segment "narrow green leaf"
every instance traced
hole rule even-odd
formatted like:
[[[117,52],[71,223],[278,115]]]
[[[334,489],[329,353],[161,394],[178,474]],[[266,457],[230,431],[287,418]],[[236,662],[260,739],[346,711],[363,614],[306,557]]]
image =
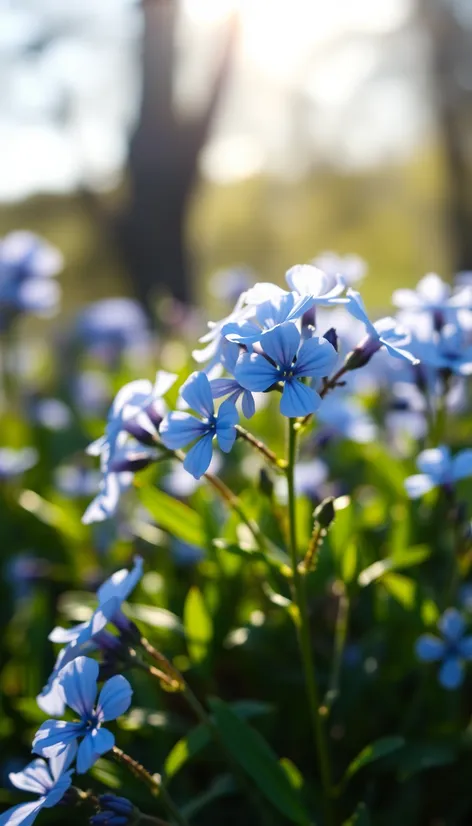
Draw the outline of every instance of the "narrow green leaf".
[[[166,609],[156,606],[152,606],[143,604],[131,603],[126,610],[127,615],[152,627],[166,630],[178,633],[183,635],[184,630],[181,620],[174,614]]]
[[[370,826],[371,821],[367,807],[364,803],[359,803],[354,813],[348,820],[344,822],[343,826]]]
[[[183,615],[185,632],[190,659],[195,665],[203,661],[206,657],[209,645],[212,639],[213,633],[213,624],[202,595],[198,588],[194,586],[189,591],[185,602]]]
[[[285,758],[281,758],[279,762],[285,773],[286,774],[291,786],[295,789],[299,789],[303,788],[304,782],[303,776],[297,766],[288,758],[283,757]]]
[[[284,769],[280,765],[276,755],[268,744],[258,732],[237,716],[231,708],[220,699],[214,698],[210,702],[220,734],[227,748],[264,795],[277,809],[294,822],[301,824],[309,824],[310,820],[308,815],[304,808],[297,790],[293,788]]]
[[[406,610],[412,610],[415,604],[417,587],[415,581],[398,573],[386,573],[382,579],[382,583],[393,598],[403,606]]]
[[[146,486],[138,488],[139,499],[153,517],[158,525],[173,536],[192,545],[202,547],[206,546],[206,537],[203,522],[199,514],[185,504],[155,487]]]
[[[190,800],[186,805],[181,808],[181,812],[185,818],[190,819],[196,816],[199,811],[212,802],[220,797],[235,793],[237,789],[234,779],[228,774],[217,776],[207,790]]]
[[[420,564],[430,556],[431,550],[426,546],[420,546],[397,553],[394,555],[378,561],[369,566],[361,572],[358,578],[358,583],[361,587],[365,587],[384,576],[387,572],[405,569]]]
[[[405,744],[404,738],[399,736],[393,736],[380,739],[365,747],[350,764],[345,774],[344,783],[350,779],[361,769],[365,766],[377,760],[390,754],[398,749],[402,748]]]
[[[357,571],[358,561],[358,557],[357,546],[355,542],[351,540],[347,545],[341,560],[342,580],[347,585],[351,583],[354,579]]]
[[[267,549],[263,552],[253,547],[248,543],[242,542],[236,543],[228,542],[224,539],[218,538],[213,541],[215,547],[247,559],[250,557],[253,561],[264,561],[280,570],[280,568],[290,565],[290,558],[285,552],[272,543],[267,542]]]
[[[211,741],[211,735],[208,727],[201,724],[194,728],[184,737],[177,742],[169,753],[164,764],[164,768],[168,781],[181,769],[184,764],[204,748]]]

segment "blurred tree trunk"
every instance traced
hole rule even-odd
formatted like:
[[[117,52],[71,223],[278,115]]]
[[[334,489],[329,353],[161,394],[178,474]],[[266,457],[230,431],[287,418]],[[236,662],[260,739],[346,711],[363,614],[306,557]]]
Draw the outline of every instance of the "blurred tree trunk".
[[[431,47],[431,76],[436,109],[436,114],[447,177],[447,220],[449,237],[451,245],[453,268],[455,272],[472,268],[472,210],[470,156],[468,145],[470,141],[471,95],[467,88],[461,87],[460,78],[462,70],[472,75],[472,66],[470,62],[471,37],[460,25],[449,0],[418,0],[421,23],[425,25],[430,37]]]
[[[159,289],[170,293],[182,302],[189,302],[193,296],[188,252],[185,240],[185,223],[189,199],[197,173],[198,156],[204,144],[228,74],[234,42],[235,20],[230,21],[220,63],[204,110],[192,119],[180,118],[173,104],[173,88],[175,59],[174,40],[177,6],[174,0],[143,0],[144,30],[142,49],[142,103],[137,125],[129,147],[128,168],[130,191],[128,202],[117,222],[118,243],[136,295],[149,311],[154,292]]]

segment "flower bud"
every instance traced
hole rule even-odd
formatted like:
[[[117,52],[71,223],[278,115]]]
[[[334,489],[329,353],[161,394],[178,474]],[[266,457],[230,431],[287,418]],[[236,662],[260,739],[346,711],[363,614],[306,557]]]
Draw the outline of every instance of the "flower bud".
[[[328,329],[324,335],[323,338],[327,340],[334,348],[339,353],[338,340],[338,336],[336,331],[334,327]]]
[[[358,369],[364,366],[369,362],[371,358],[382,346],[379,340],[368,335],[347,355],[344,365],[346,370],[353,370]]]
[[[319,524],[321,528],[326,529],[331,525],[335,517],[334,501],[334,497],[329,497],[324,500],[318,505],[313,514],[315,521]]]
[[[128,826],[139,819],[139,812],[130,801],[125,798],[116,796],[112,794],[105,794],[99,797],[99,802],[101,810],[90,818],[90,822],[91,826]]]

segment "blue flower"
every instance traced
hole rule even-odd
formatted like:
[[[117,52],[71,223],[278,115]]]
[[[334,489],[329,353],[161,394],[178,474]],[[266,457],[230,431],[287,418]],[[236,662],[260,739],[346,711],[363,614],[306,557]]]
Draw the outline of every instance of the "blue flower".
[[[241,407],[244,416],[249,419],[255,414],[255,403],[254,398],[251,392],[243,388],[235,378],[226,377],[222,378],[212,379],[210,383],[212,394],[214,399],[227,396],[229,400],[234,406],[241,397]],[[234,349],[227,352],[223,362],[225,369],[233,375],[240,352],[238,345],[234,345]]]
[[[287,282],[290,288],[301,296],[311,296],[314,304],[321,306],[325,305],[342,304],[346,303],[346,299],[340,297],[345,288],[345,283],[339,273],[327,272],[311,264],[306,265],[297,265],[288,270],[285,276]]]
[[[472,475],[472,449],[466,449],[461,451],[452,458],[448,447],[440,446],[441,447],[426,450],[419,454],[416,461],[420,474],[412,475],[405,480],[405,486],[408,496],[413,499],[420,497],[439,486],[452,486],[456,481]]]
[[[188,452],[183,464],[186,470],[198,479],[206,472],[211,462],[213,437],[215,436],[222,451],[228,453],[232,448],[237,435],[235,427],[238,420],[238,415],[232,402],[227,400],[221,405],[216,415],[210,383],[205,373],[194,371],[181,388],[181,396],[191,409],[200,414],[201,419],[186,412],[176,411],[169,414],[163,419],[160,428],[160,436],[164,445],[172,451],[194,443]]]
[[[326,396],[317,412],[317,420],[325,426],[322,438],[334,434],[338,434],[355,442],[363,444],[374,441],[377,435],[377,428],[374,422],[360,403],[356,399],[340,395]]]
[[[76,323],[76,335],[83,345],[106,358],[114,360],[126,350],[133,348],[147,346],[150,340],[148,320],[139,303],[133,299],[122,297],[114,297],[92,303],[81,312]]]
[[[365,277],[367,270],[367,264],[362,258],[355,254],[339,255],[330,251],[325,251],[311,261],[314,266],[321,270],[329,276],[334,277],[339,276],[346,285],[349,286],[360,281]]]
[[[62,257],[59,251],[34,234],[26,231],[17,231],[8,235],[0,243],[0,327],[7,325],[12,317],[20,313],[31,313],[41,315],[50,315],[57,310],[60,298],[60,288],[52,278],[62,269]]]
[[[463,617],[456,609],[451,608],[446,610],[438,622],[438,626],[442,635],[442,639],[432,634],[425,634],[419,637],[416,643],[416,653],[419,659],[425,662],[442,662],[438,677],[441,684],[444,688],[451,690],[458,688],[463,683],[463,660],[472,660],[472,636],[465,636],[465,625]]]
[[[100,796],[99,800],[100,806],[100,812],[90,818],[90,822],[91,826],[125,826],[138,820],[136,809],[128,799],[109,793]]]
[[[453,295],[451,286],[443,281],[436,273],[429,273],[418,282],[416,290],[408,289],[398,289],[393,292],[392,301],[399,309],[415,312],[445,313],[449,310],[456,310],[460,308],[472,308],[472,290],[468,286]]]
[[[472,374],[472,347],[467,338],[465,331],[457,323],[450,323],[445,325],[438,331],[434,329],[432,325],[428,328],[424,324],[421,328],[417,324],[413,336],[412,351],[417,355],[421,362],[438,370],[448,370],[457,375],[468,376]]]
[[[40,810],[44,808],[51,808],[60,802],[71,785],[72,770],[68,770],[75,755],[75,748],[68,748],[59,756],[51,758],[48,763],[40,758],[34,760],[21,772],[9,774],[9,779],[16,788],[39,795],[35,801],[20,804],[9,809],[0,815],[0,826],[31,826]]]
[[[411,338],[408,332],[400,327],[395,319],[390,317],[384,318],[373,324],[368,317],[360,293],[349,287],[347,294],[349,301],[346,308],[355,318],[363,322],[367,333],[366,339],[360,343],[354,352],[358,354],[360,358],[368,359],[383,346],[391,356],[406,360],[413,364],[417,364],[419,360],[404,348],[410,343]]]
[[[282,323],[299,319],[302,315],[314,305],[316,299],[310,295],[299,295],[296,291],[289,293],[281,290],[269,300],[259,303],[255,308],[254,317],[227,324],[222,328],[222,333],[230,342],[240,344],[249,345],[261,340],[263,335]],[[260,288],[261,284],[255,286]]]
[[[67,664],[83,654],[92,652],[103,646],[107,649],[109,641],[104,629],[109,622],[120,623],[122,615],[121,608],[143,575],[143,559],[136,555],[132,570],[124,568],[116,572],[103,583],[97,591],[98,605],[90,619],[68,629],[57,625],[49,635],[49,640],[54,643],[65,644],[65,648],[60,651],[52,673],[47,684],[37,698],[38,705],[44,711],[55,716],[62,714],[64,706],[60,689],[60,673]]]
[[[38,462],[38,454],[35,448],[29,448],[16,449],[3,446],[0,450],[0,481],[9,479],[20,475],[33,467]]]
[[[321,398],[313,388],[303,383],[304,378],[319,378],[329,375],[337,360],[337,352],[327,340],[314,337],[301,343],[301,335],[294,323],[286,323],[265,334],[261,343],[264,353],[242,353],[235,368],[235,376],[242,387],[252,391],[265,391],[280,382],[284,384],[280,407],[281,413],[288,417],[304,416],[317,410],[321,403]]]
[[[238,322],[254,313],[253,308],[246,307],[246,293],[242,293],[239,298],[233,310],[229,315],[217,322],[210,321],[208,324],[209,331],[199,339],[199,342],[206,345],[204,348],[192,350],[192,356],[195,361],[201,364],[206,363],[205,373],[210,373],[215,367],[221,363],[227,348],[232,346],[226,339],[222,332],[225,326],[234,322]]]
[[[33,752],[48,757],[60,756],[71,744],[81,741],[77,753],[77,773],[86,773],[101,755],[111,750],[114,745],[114,736],[102,724],[117,718],[127,710],[131,702],[132,690],[128,680],[121,675],[114,676],[103,685],[97,703],[96,699],[98,690],[97,683],[99,668],[97,661],[84,657],[79,657],[62,669],[60,675],[60,687],[66,703],[79,717],[79,721],[71,722],[48,720],[41,725],[33,740]]]

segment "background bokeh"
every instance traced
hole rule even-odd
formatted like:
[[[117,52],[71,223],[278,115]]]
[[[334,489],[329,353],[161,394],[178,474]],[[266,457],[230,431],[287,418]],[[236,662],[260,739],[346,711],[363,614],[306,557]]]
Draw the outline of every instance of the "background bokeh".
[[[178,299],[208,301],[207,278],[219,268],[243,262],[265,277],[280,278],[290,264],[307,260],[323,250],[355,251],[369,262],[368,298],[378,304],[385,300],[392,284],[412,284],[424,271],[437,270],[446,275],[472,266],[469,224],[471,207],[469,126],[472,94],[472,16],[469,0],[334,0],[180,0],[101,0],[2,0],[0,7],[0,67],[2,86],[0,145],[0,236],[19,225],[40,232],[62,249],[68,264],[62,279],[66,314],[89,301],[113,293],[135,294],[148,304],[157,293],[173,292]]]

